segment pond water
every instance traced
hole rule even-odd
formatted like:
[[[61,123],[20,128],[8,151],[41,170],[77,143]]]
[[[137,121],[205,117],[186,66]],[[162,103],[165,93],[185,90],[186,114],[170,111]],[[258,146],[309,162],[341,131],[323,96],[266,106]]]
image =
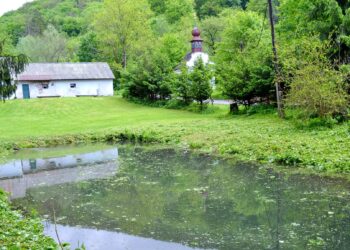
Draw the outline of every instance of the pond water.
[[[173,149],[153,147],[95,145],[91,146],[28,150],[21,151],[0,166],[0,187],[11,193],[11,198],[15,206],[27,212],[34,209],[42,216],[46,234],[56,239],[55,224],[61,241],[70,243],[73,248],[83,243],[90,249],[215,249],[350,249],[350,184],[346,181],[309,175],[291,174],[281,174],[269,168],[245,163],[233,163],[203,155],[197,155]]]

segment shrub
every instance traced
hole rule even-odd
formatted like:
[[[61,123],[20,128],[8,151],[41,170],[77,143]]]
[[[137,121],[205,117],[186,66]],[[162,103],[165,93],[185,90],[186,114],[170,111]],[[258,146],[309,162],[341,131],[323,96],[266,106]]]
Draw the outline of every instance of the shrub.
[[[290,91],[286,99],[286,104],[290,107],[299,107],[303,112],[303,118],[319,117],[323,119],[327,119],[335,115],[340,115],[345,116],[347,111],[347,94],[344,87],[344,82],[341,73],[322,63],[314,64],[315,65],[310,64],[296,71],[296,75],[291,82],[290,87]]]

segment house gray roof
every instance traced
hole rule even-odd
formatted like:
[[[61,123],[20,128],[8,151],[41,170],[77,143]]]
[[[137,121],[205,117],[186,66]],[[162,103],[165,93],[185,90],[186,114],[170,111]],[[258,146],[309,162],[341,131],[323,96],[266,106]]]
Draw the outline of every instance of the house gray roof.
[[[25,69],[22,73],[18,75],[18,81],[38,81],[61,80],[82,80],[105,79],[113,79],[115,78],[108,64],[99,62],[97,63],[31,63],[27,65]]]

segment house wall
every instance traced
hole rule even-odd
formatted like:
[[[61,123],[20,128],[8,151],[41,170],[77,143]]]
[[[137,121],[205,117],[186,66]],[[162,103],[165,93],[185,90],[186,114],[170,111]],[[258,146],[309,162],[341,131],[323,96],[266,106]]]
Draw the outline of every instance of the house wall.
[[[47,97],[75,97],[80,95],[93,96],[113,96],[114,92],[113,87],[113,80],[66,80],[62,81],[36,82],[30,82],[22,81],[17,84],[16,97],[22,99],[23,97],[22,84],[28,84],[30,92],[30,98]],[[49,85],[47,89],[42,88],[44,83]],[[70,85],[74,83],[76,84],[76,88],[71,88]]]

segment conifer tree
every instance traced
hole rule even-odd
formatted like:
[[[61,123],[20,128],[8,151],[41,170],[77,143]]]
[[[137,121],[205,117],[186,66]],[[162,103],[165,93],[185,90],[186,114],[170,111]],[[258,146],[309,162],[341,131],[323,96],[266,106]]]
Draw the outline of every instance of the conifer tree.
[[[3,100],[3,102],[14,94],[16,90],[16,86],[13,82],[15,76],[23,71],[25,66],[28,61],[28,57],[23,54],[16,55],[12,55],[5,53],[4,49],[5,41],[0,41],[0,100]]]

